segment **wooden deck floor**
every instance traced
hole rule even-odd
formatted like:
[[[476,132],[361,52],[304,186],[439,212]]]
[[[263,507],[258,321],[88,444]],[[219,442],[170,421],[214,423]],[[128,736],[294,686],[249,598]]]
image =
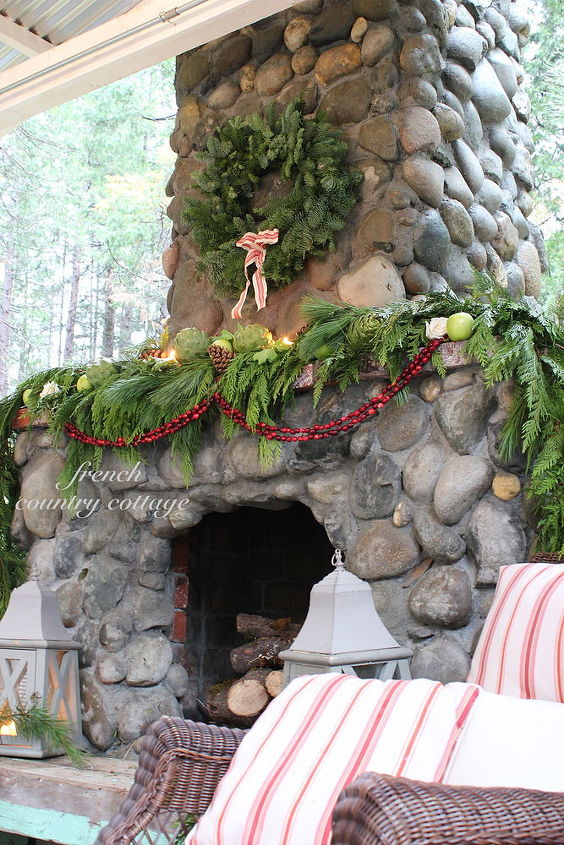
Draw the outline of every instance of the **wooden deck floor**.
[[[92,845],[99,831],[115,811],[128,791],[133,779],[137,763],[107,758],[88,758],[85,768],[79,769],[71,765],[67,758],[61,757],[48,760],[27,760],[2,757],[0,761],[0,845],[21,841],[9,834],[32,838],[67,845]]]

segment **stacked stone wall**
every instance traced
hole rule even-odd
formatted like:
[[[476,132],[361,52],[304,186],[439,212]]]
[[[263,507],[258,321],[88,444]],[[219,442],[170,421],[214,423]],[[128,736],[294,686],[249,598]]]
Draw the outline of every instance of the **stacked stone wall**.
[[[197,156],[211,131],[232,116],[261,112],[273,101],[282,108],[296,96],[303,97],[308,115],[323,110],[348,139],[351,164],[364,172],[359,201],[337,243],[337,250],[321,259],[309,260],[302,274],[287,288],[271,293],[266,307],[257,315],[252,301],[245,308],[244,319],[259,320],[281,336],[301,327],[299,300],[307,293],[361,305],[380,306],[394,300],[448,287],[460,294],[472,283],[474,270],[487,270],[514,295],[538,295],[544,258],[540,233],[527,219],[532,207],[530,104],[524,89],[520,50],[527,40],[530,25],[511,0],[409,0],[308,0],[264,21],[178,57],[176,82],[179,110],[171,144],[178,157],[167,191],[173,198],[168,211],[173,221],[173,245],[166,251],[165,268],[173,281],[169,296],[172,333],[190,324],[210,332],[233,325],[229,316],[233,300],[219,296],[197,269],[198,253],[182,214],[185,197],[192,195],[192,176],[202,165]],[[278,179],[267,175],[256,196],[258,206],[281,188]]]

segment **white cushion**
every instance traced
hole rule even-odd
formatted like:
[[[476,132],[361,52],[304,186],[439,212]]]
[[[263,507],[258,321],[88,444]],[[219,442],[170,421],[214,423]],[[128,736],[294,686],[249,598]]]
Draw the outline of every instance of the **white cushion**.
[[[544,563],[528,563],[502,567],[492,606],[489,612],[473,658],[468,681],[478,684],[488,691],[523,698],[534,698],[564,702],[564,564]]]
[[[549,791],[564,792],[564,705],[558,703],[507,697],[484,692],[477,700],[463,729],[443,779],[443,783],[460,785],[521,787]]]
[[[350,675],[329,674],[299,677],[272,702],[244,739],[227,773],[220,783],[213,801],[188,840],[193,845],[324,845],[330,841],[332,812],[340,790],[362,772],[368,770],[426,780],[439,780],[443,774],[458,736],[481,693],[479,687],[463,684],[442,685],[429,680],[399,681],[362,680]]]

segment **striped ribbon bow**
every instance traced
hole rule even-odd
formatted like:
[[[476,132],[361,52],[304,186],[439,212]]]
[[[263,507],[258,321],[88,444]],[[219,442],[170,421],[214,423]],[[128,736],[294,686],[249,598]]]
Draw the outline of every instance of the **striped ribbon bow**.
[[[252,278],[257,310],[264,308],[266,304],[267,294],[267,286],[265,277],[262,273],[262,269],[266,255],[266,246],[277,243],[279,236],[278,229],[261,231],[257,233],[247,232],[235,245],[247,250],[244,265],[246,285],[237,303],[230,313],[233,319],[241,318],[242,308],[245,302],[251,281],[248,274],[248,267],[254,263],[256,268]]]

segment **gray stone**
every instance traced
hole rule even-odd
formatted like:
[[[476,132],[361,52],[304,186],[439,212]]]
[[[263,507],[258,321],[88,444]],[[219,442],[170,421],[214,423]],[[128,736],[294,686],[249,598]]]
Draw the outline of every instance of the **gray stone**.
[[[350,506],[354,515],[361,519],[381,519],[391,516],[398,501],[401,489],[400,470],[391,457],[382,453],[372,453],[359,464],[354,473],[350,489]]]
[[[228,78],[218,85],[208,97],[207,102],[210,108],[220,110],[229,108],[235,103],[239,96],[241,90],[239,86]]]
[[[127,580],[127,570],[121,562],[116,561],[106,554],[96,554],[89,560],[87,573],[84,579],[84,592],[83,607],[85,612],[90,618],[99,619],[108,611],[114,608],[123,596]]]
[[[489,414],[493,401],[491,393],[487,390],[481,382],[477,384],[441,395],[436,404],[436,418],[451,447],[461,454],[466,454],[473,448],[485,433]]]
[[[399,102],[402,107],[417,105],[427,109],[431,109],[437,104],[437,93],[434,87],[424,79],[419,77],[408,77],[403,79],[398,89],[398,96]]]
[[[358,522],[348,513],[341,510],[331,510],[323,518],[323,524],[330,543],[336,548],[347,550],[353,546],[356,541],[359,530]]]
[[[148,727],[162,715],[181,716],[181,709],[174,695],[167,686],[162,685],[153,688],[149,691],[130,691],[120,703],[117,722],[118,733],[122,742],[130,743],[145,733]]]
[[[410,6],[404,6],[394,10],[394,14],[392,19],[394,24],[398,30],[402,30],[408,32],[420,32],[426,28],[426,21],[424,16],[417,8]]]
[[[473,87],[470,75],[461,65],[453,62],[447,62],[443,74],[443,78],[446,85],[449,89],[460,101],[465,102],[470,99],[473,91]]]
[[[501,182],[503,174],[503,163],[501,158],[492,150],[488,148],[479,156],[479,160],[485,175],[485,176],[498,184]]]
[[[311,43],[316,46],[320,46],[342,40],[348,37],[355,20],[359,14],[352,11],[349,3],[340,2],[325,9],[316,20],[309,34],[309,38]],[[360,13],[364,17],[368,17],[364,14]]]
[[[440,475],[434,490],[434,504],[435,512],[440,521],[448,525],[453,525],[459,521],[467,510],[486,492],[490,485],[493,477],[493,467],[489,461],[480,457],[468,455],[452,457],[445,466]]]
[[[295,53],[300,48],[306,44],[313,23],[311,18],[302,16],[298,16],[291,19],[284,31],[284,41],[287,48],[291,53]]]
[[[171,689],[176,698],[180,698],[186,694],[189,688],[189,680],[187,671],[183,666],[177,663],[173,663],[170,667],[165,678],[165,682]]]
[[[465,129],[465,125],[464,121],[456,111],[443,103],[437,103],[433,110],[434,115],[438,121],[441,133],[445,141],[451,142],[460,138],[464,135]]]
[[[396,128],[388,115],[380,115],[370,119],[361,125],[359,136],[359,143],[365,149],[376,154],[382,159],[389,161],[394,161],[399,157],[398,140]]]
[[[422,214],[414,234],[414,253],[417,261],[433,271],[438,271],[444,263],[450,250],[450,238],[448,230],[437,211],[431,210]]]
[[[127,643],[130,634],[132,630],[132,623],[130,618],[124,613],[117,611],[111,611],[103,617],[99,632],[99,640],[102,646],[109,652],[117,652],[123,649]]]
[[[403,164],[402,173],[404,179],[410,187],[414,189],[421,199],[428,204],[434,207],[438,207],[442,199],[444,183],[444,170],[440,165],[421,156],[417,156],[406,160]]]
[[[360,187],[361,193],[361,201],[371,200],[376,191],[390,180],[391,176],[389,167],[379,158],[375,156],[363,160],[357,164],[359,170],[363,173],[364,177]],[[328,289],[318,282],[326,278],[326,273],[322,268],[326,270],[331,266],[336,266],[341,273],[346,263],[341,254],[337,253],[322,259],[312,259],[308,260],[309,279],[312,284],[319,289]],[[331,281],[333,282],[336,276],[335,272]]]
[[[393,0],[352,0],[352,8],[356,15],[361,16],[373,21],[388,20],[393,4]]]
[[[91,670],[81,670],[80,675],[82,718],[82,725],[85,735],[94,746],[100,750],[104,751],[108,749],[114,741],[117,727],[115,716],[111,707],[107,706],[102,685],[96,680]]]
[[[507,282],[504,265],[500,258],[491,245],[492,244],[487,244],[485,247],[487,255],[487,270],[499,286],[504,288],[507,287]]]
[[[442,524],[436,519],[433,509],[421,503],[414,512],[413,523],[416,535],[422,549],[423,557],[430,557],[435,563],[443,565],[455,562],[463,556],[466,550],[466,544],[459,531],[453,528],[447,527]]]
[[[434,403],[442,391],[442,380],[437,376],[430,376],[422,382],[419,388],[419,394],[427,403]]]
[[[430,29],[438,39],[442,46],[445,42],[450,24],[448,9],[438,0],[420,0],[419,5]]]
[[[127,669],[126,676],[126,683],[130,686],[154,686],[164,679],[172,663],[172,646],[167,638],[160,634],[155,636],[143,635],[135,638],[126,648],[125,659]]]
[[[431,503],[435,486],[446,458],[444,449],[432,441],[428,441],[422,446],[410,453],[403,470],[403,486],[406,493],[416,501]]]
[[[509,28],[506,20],[503,14],[500,13],[497,8],[491,6],[485,10],[484,17],[494,31],[496,38],[496,43],[503,40]]]
[[[183,55],[180,61],[176,76],[175,82],[177,90],[182,96],[200,83],[208,74],[209,70],[209,64],[207,50],[203,49],[189,53]]]
[[[304,107],[304,114],[309,114],[313,112],[317,104],[319,89],[318,85],[312,80],[302,80],[286,86],[275,100],[284,110],[289,103],[296,99],[300,99],[303,103]],[[264,180],[268,179],[265,175]]]
[[[222,41],[212,52],[210,56],[210,61],[212,69],[223,76],[227,76],[245,64],[250,58],[252,47],[252,41],[248,36],[241,34],[237,34]]]
[[[475,556],[478,567],[478,584],[494,584],[497,580],[500,567],[525,560],[526,546],[526,536],[520,519],[511,503],[505,503],[493,497],[487,497],[476,506],[471,518],[468,534],[468,543]]]
[[[27,529],[36,536],[45,539],[52,538],[61,517],[61,509],[64,492],[57,488],[57,480],[65,465],[65,458],[57,452],[47,452],[36,457],[23,468],[20,494],[21,508]]]
[[[491,50],[495,45],[495,33],[493,29],[488,22],[483,19],[476,21],[476,29],[482,36],[486,41],[489,49]]]
[[[430,407],[418,397],[411,393],[406,404],[400,406],[395,402],[388,403],[380,413],[375,425],[379,441],[383,449],[392,452],[400,451],[411,447],[422,437],[427,428],[430,414]]]
[[[362,220],[355,239],[355,243],[359,246],[362,252],[368,252],[372,253],[377,249],[381,249],[388,250],[393,245],[394,235],[394,212],[385,208],[378,207],[371,210]]]
[[[147,473],[145,465],[139,461],[133,465],[120,459],[121,458],[112,451],[106,450],[100,467],[99,474],[93,471],[91,478],[95,484],[102,483],[108,486],[110,490],[117,491],[133,489],[147,481]]]
[[[347,559],[347,568],[359,577],[370,580],[394,577],[411,569],[419,562],[419,550],[411,529],[406,527],[402,528],[395,528],[389,520],[376,520],[363,528]]]
[[[513,206],[508,212],[511,219],[518,231],[520,238],[524,240],[528,239],[529,235],[533,234],[533,230],[529,223],[524,216],[521,211],[517,206]],[[543,267],[541,261],[541,266],[543,270],[548,269]]]
[[[383,24],[377,24],[368,29],[362,41],[361,54],[362,63],[366,66],[372,67],[378,63],[392,48],[394,44],[394,33],[389,27]]]
[[[136,526],[131,526],[129,531],[126,524],[122,522],[114,535],[108,544],[107,548],[111,556],[127,563],[133,563],[136,558],[136,542],[138,538],[138,531]]]
[[[448,57],[457,61],[465,68],[471,72],[475,70],[482,58],[486,44],[482,36],[473,29],[466,27],[454,27],[449,34],[447,38],[446,53]]]
[[[502,261],[510,261],[515,255],[519,242],[519,234],[508,215],[498,210],[495,217],[497,224],[497,232],[495,237],[491,239],[492,245],[498,254]]]
[[[83,591],[82,584],[77,581],[63,584],[57,588],[56,593],[61,618],[65,627],[73,627],[77,622],[81,613]]]
[[[452,629],[460,628],[469,622],[472,612],[472,590],[467,574],[460,570],[449,567],[435,567],[424,574],[414,586],[409,597],[409,609],[416,619],[425,624],[437,625],[443,628]]]
[[[401,642],[405,637],[406,627],[413,621],[407,606],[408,593],[401,585],[401,581],[387,580],[371,582],[373,599],[376,610],[389,632]]]
[[[229,447],[229,462],[233,470],[238,474],[244,478],[251,478],[256,479],[273,477],[280,474],[284,470],[282,456],[268,466],[263,466],[260,462],[257,449],[256,438],[249,434],[240,432],[232,441]]]
[[[528,217],[531,213],[533,209],[533,203],[532,199],[526,191],[520,190],[516,200],[516,204],[519,208],[525,217]]]
[[[368,110],[372,94],[370,86],[363,79],[354,79],[339,83],[332,87],[321,99],[319,109],[327,113],[329,121],[337,125],[356,123],[360,122],[365,116]]]
[[[342,301],[360,307],[381,307],[389,303],[405,297],[405,293],[402,281],[394,263],[381,252],[353,264],[351,270],[340,278],[337,287],[338,294]]]
[[[511,112],[511,103],[504,90],[491,64],[485,58],[477,67],[472,75],[474,89],[472,99],[483,121],[487,123],[500,123]]]
[[[452,144],[457,164],[467,184],[474,194],[478,192],[482,186],[484,181],[484,174],[481,166],[479,160],[467,144],[462,140],[457,140]]]
[[[56,575],[60,578],[67,578],[72,576],[84,563],[84,558],[82,544],[82,537],[81,533],[74,532],[67,535],[57,537],[53,559],[53,563]]]
[[[96,663],[96,676],[99,681],[104,684],[114,684],[122,682],[126,675],[127,663],[125,654],[121,653],[110,654],[106,653],[99,656]]]
[[[505,266],[506,277],[510,294],[516,300],[520,299],[525,293],[525,282],[523,272],[519,265],[513,262],[508,262]]]
[[[138,564],[137,568],[139,573],[164,573],[168,571],[170,564],[170,558],[171,554],[170,543],[166,540],[158,538],[144,532],[137,546]]]
[[[475,24],[474,19],[470,13],[463,5],[459,5],[456,10],[455,21],[458,26],[465,27],[469,27],[475,30]]]
[[[477,241],[474,241],[467,251],[467,256],[470,263],[478,270],[483,271],[487,265],[487,254],[485,249],[482,244]]]
[[[452,242],[463,247],[467,247],[471,245],[474,235],[474,229],[472,219],[462,204],[456,200],[449,199],[443,201],[440,206],[440,214],[448,230]]]
[[[270,96],[278,93],[283,87],[293,76],[290,58],[286,54],[278,53],[266,60],[258,69],[255,78],[255,88],[259,96]]]
[[[519,144],[516,149],[516,155],[511,169],[514,175],[526,190],[532,190],[534,186],[534,182],[532,172],[532,167],[531,156],[529,152],[523,145]]]
[[[315,66],[319,54],[317,48],[310,44],[302,46],[292,55],[291,66],[295,74],[300,75],[304,75],[310,72]]]
[[[436,38],[427,34],[409,36],[404,40],[399,59],[402,70],[407,74],[411,76],[423,76],[426,74],[437,74],[441,69],[441,53]]]
[[[20,509],[16,508],[13,513],[9,531],[11,539],[20,549],[27,550],[30,548],[34,541],[35,537],[28,530],[25,523],[22,511]]]
[[[451,290],[458,294],[462,294],[468,291],[475,282],[475,275],[474,270],[464,250],[457,246],[453,246],[450,251],[447,259],[442,268],[442,273]]]
[[[153,628],[166,627],[172,623],[172,603],[170,597],[163,592],[139,586],[133,590],[132,601],[132,623],[135,631],[145,631]]]
[[[502,201],[502,193],[501,188],[489,179],[485,179],[481,187],[476,196],[476,201],[492,214],[495,214]]]
[[[533,296],[538,298],[541,288],[541,266],[539,256],[535,247],[531,241],[521,241],[516,254],[515,260],[523,272],[526,295]]]
[[[430,281],[429,276],[425,268],[417,262],[412,262],[404,271],[402,276],[405,288],[408,294],[412,295],[423,294],[430,290]]]
[[[91,554],[101,550],[111,539],[116,532],[121,522],[121,513],[118,511],[104,509],[94,514],[89,520],[83,541],[83,549],[85,554]]]
[[[347,498],[350,490],[351,483],[350,474],[338,471],[333,473],[325,473],[307,481],[306,486],[307,491],[312,498],[317,502],[324,504],[330,504],[338,499]]]
[[[480,116],[472,101],[467,101],[463,107],[463,120],[465,125],[464,140],[473,151],[477,153],[479,150],[484,136],[484,132]]]
[[[444,89],[441,97],[441,101],[447,105],[459,114],[463,119],[464,115],[464,107],[460,101],[453,93],[446,89]]]
[[[459,170],[455,167],[450,167],[445,170],[445,193],[451,198],[460,201],[467,209],[474,201],[474,196]]]
[[[495,72],[504,91],[509,99],[513,97],[517,91],[518,87],[514,63],[506,54],[503,50],[496,48],[489,52],[487,57]]]
[[[420,106],[410,106],[398,109],[392,113],[392,118],[398,130],[401,145],[409,155],[420,151],[434,151],[441,142],[441,134],[438,122],[431,112]]]
[[[411,663],[411,673],[413,678],[428,678],[442,683],[463,682],[467,679],[471,661],[468,653],[457,643],[445,635],[441,635],[436,637],[430,642],[416,648]]]
[[[508,132],[501,126],[495,125],[490,127],[489,134],[490,144],[492,149],[501,159],[505,168],[510,167],[515,159],[516,151],[515,144]]]

